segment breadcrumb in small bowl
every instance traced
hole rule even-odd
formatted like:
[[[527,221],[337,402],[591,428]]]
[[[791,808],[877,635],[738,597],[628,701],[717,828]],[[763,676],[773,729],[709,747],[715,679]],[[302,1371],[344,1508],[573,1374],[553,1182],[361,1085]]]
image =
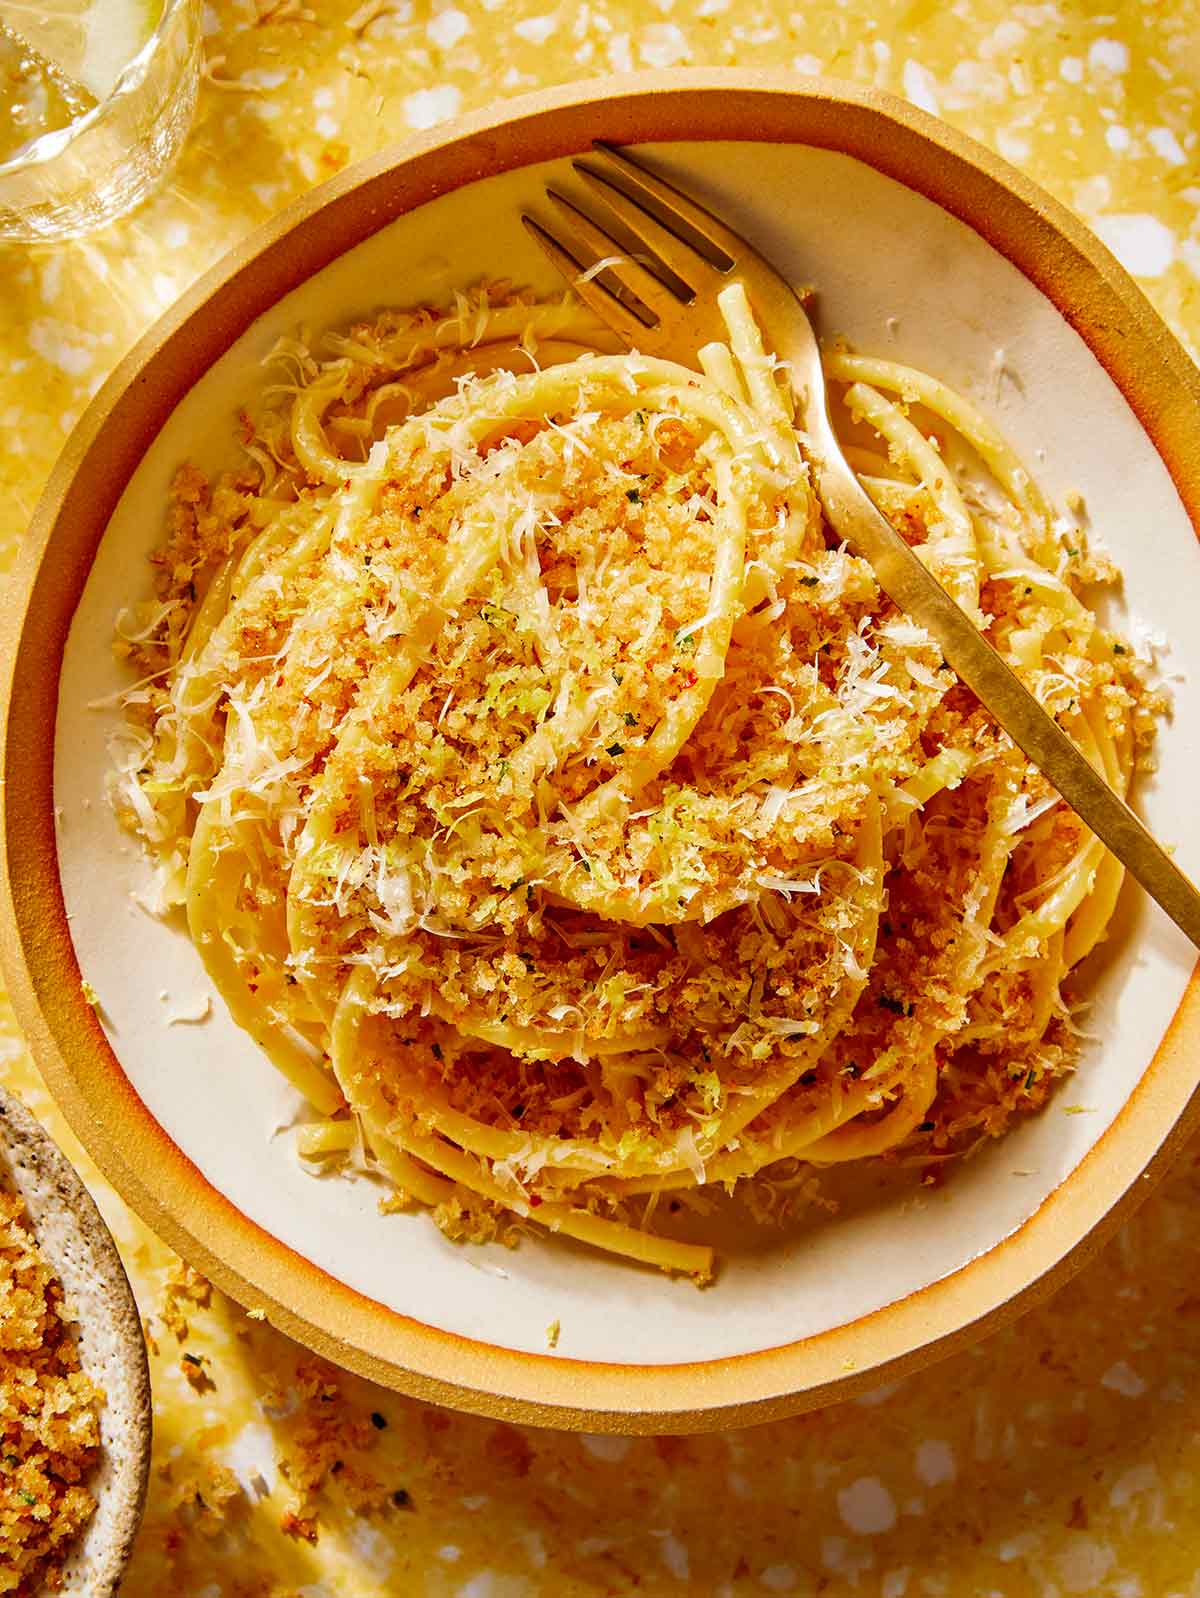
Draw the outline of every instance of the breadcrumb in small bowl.
[[[116,1247],[95,1204],[69,1161],[25,1108],[0,1086],[0,1458],[0,1593],[7,1598],[37,1598],[49,1592],[103,1598],[116,1594],[141,1517],[150,1455],[151,1409],[146,1348],[138,1312]]]

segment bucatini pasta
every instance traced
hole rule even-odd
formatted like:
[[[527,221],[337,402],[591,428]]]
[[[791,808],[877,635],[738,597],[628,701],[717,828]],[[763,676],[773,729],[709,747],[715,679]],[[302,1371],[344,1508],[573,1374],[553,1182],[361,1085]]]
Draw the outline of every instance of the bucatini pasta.
[[[736,284],[721,297],[729,339],[702,352],[699,371],[612,347],[580,305],[536,303],[502,286],[325,337],[320,358],[299,338],[276,350],[280,380],[242,424],[247,466],[211,486],[193,467],[177,475],[153,599],[124,614],[117,645],[139,672],[113,779],[117,805],[160,862],[164,905],[185,904],[191,934],[227,1006],[313,1107],[299,1145],[309,1160],[357,1150],[455,1235],[480,1238],[526,1220],[624,1256],[705,1279],[713,1252],[655,1226],[660,1196],[722,1183],[762,1209],[805,1169],[901,1151],[923,1160],[961,1148],[1042,1102],[1072,1056],[1062,978],[1103,937],[1122,879],[1116,865],[945,667],[933,640],[882,597],[869,566],[838,546],[822,521],[786,388]],[[971,404],[926,374],[838,349],[826,361],[852,463],[878,504],[1117,789],[1124,792],[1155,711],[1126,650],[1085,603],[1083,580],[1104,576],[992,426]]]

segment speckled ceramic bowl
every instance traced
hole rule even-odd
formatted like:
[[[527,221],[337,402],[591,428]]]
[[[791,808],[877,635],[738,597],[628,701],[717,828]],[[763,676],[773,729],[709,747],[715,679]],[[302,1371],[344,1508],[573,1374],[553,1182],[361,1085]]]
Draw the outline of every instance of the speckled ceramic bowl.
[[[97,1160],[148,1222],[232,1294],[335,1360],[412,1393],[512,1418],[594,1429],[681,1430],[755,1419],[824,1401],[976,1337],[1075,1269],[1197,1119],[1200,1014],[1190,947],[1134,892],[1127,895],[1112,936],[1092,966],[1091,1032],[1076,1079],[1048,1110],[960,1167],[939,1192],[894,1190],[866,1171],[839,1215],[778,1234],[728,1227],[719,1282],[705,1292],[546,1237],[507,1250],[452,1247],[423,1215],[381,1216],[370,1184],[307,1176],[290,1150],[295,1098],[215,1000],[202,1024],[170,1027],[171,1011],[201,1014],[210,990],[188,939],[130,901],[147,869],[102,799],[113,712],[85,708],[121,685],[109,651],[110,626],[160,531],[167,480],[185,457],[210,470],[227,460],[236,407],[264,381],[260,361],[279,334],[445,294],[478,276],[503,274],[558,289],[517,221],[553,171],[597,137],[636,145],[705,198],[795,279],[818,286],[820,328],[927,368],[975,396],[1031,461],[1053,495],[1082,492],[1099,535],[1126,571],[1126,607],[1173,640],[1175,670],[1200,667],[1191,596],[1200,590],[1200,553],[1188,514],[1200,521],[1200,389],[1194,369],[1106,250],[1058,206],[991,155],[911,107],[850,87],[728,72],[677,72],[543,93],[422,138],[340,177],[284,214],[202,280],[123,363],[76,430],[35,519],[7,647],[13,689],[5,729],[5,951],[17,1005],[47,1078]],[[1185,684],[1162,742],[1162,772],[1137,797],[1152,825],[1194,871],[1200,860],[1192,800],[1200,746],[1200,700]],[[101,996],[99,1015],[83,1001],[81,972]]]
[[[0,1086],[0,1181],[23,1198],[30,1225],[43,1255],[56,1274],[78,1318],[80,1365],[106,1395],[101,1417],[101,1459],[88,1485],[97,1502],[96,1512],[64,1565],[61,1593],[76,1598],[112,1598],[117,1593],[139,1524],[146,1492],[151,1440],[151,1402],[146,1346],[137,1308],[119,1254],[96,1206],[70,1162],[36,1120],[13,1096]]]

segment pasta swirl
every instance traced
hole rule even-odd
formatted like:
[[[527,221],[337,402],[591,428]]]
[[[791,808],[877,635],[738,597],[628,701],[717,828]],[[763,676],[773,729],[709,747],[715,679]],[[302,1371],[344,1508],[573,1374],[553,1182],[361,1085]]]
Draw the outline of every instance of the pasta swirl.
[[[809,1169],[871,1157],[938,1159],[1042,1102],[1072,1055],[1062,978],[1104,936],[1122,874],[945,668],[933,641],[886,602],[869,568],[827,536],[785,387],[736,284],[721,297],[730,337],[700,353],[699,370],[611,348],[582,307],[532,302],[503,286],[460,297],[452,311],[396,312],[329,338],[324,361],[297,339],[274,352],[281,378],[246,424],[247,468],[212,487],[188,467],[177,476],[155,598],[125,616],[117,645],[145,675],[126,697],[129,725],[113,782],[118,808],[160,860],[164,904],[184,903],[192,936],[228,1008],[313,1107],[298,1140],[305,1158],[366,1157],[455,1236],[480,1237],[530,1222],[632,1260],[707,1279],[713,1250],[660,1225],[659,1196],[723,1183],[767,1216]],[[868,491],[1114,785],[1124,792],[1156,710],[1124,644],[1103,631],[1079,594],[1088,569],[1007,443],[968,402],[925,374],[837,348],[827,359],[852,458]]]

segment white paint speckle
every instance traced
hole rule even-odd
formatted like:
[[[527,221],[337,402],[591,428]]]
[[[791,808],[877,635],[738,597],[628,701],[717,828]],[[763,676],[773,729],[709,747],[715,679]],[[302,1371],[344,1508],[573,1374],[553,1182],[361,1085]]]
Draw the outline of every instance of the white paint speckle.
[[[1119,1578],[1112,1584],[1111,1590],[1114,1598],[1144,1598],[1145,1590],[1140,1577],[1133,1575]]]
[[[1146,1391],[1146,1382],[1125,1360],[1119,1360],[1106,1370],[1100,1378],[1101,1385],[1131,1398],[1141,1397]]]
[[[1103,211],[1111,203],[1112,195],[1111,181],[1106,174],[1097,174],[1074,185],[1073,202],[1076,209],[1086,213]]]
[[[533,1568],[538,1569],[544,1569],[547,1563],[547,1555],[543,1537],[538,1530],[534,1529],[520,1533],[519,1540]]]
[[[823,69],[823,64],[820,58],[810,53],[794,56],[793,63],[794,70],[802,75],[811,76],[819,75]]]
[[[891,1530],[896,1525],[897,1513],[893,1496],[879,1478],[863,1476],[857,1479],[837,1494],[838,1509],[842,1520],[850,1530],[860,1535],[874,1535]]]
[[[1159,1476],[1156,1466],[1151,1462],[1143,1462],[1124,1471],[1114,1482],[1110,1490],[1109,1499],[1110,1505],[1115,1508],[1125,1507],[1134,1497],[1157,1488],[1159,1484]]]
[[[336,119],[327,113],[322,113],[315,121],[315,131],[321,137],[327,139],[335,137],[339,131],[339,125]]]
[[[176,221],[171,223],[165,228],[163,237],[166,247],[172,250],[180,249],[187,245],[191,237],[191,229],[190,224],[184,221]]]
[[[1129,149],[1132,141],[1128,129],[1121,125],[1115,123],[1108,126],[1105,135],[1106,143],[1109,149],[1117,153],[1124,153]]]
[[[912,59],[907,59],[902,70],[902,86],[904,95],[913,105],[937,116],[940,108],[936,82],[931,72],[922,64]]]
[[[898,1391],[901,1384],[897,1382],[883,1384],[876,1388],[857,1397],[853,1401],[858,1407],[874,1407],[884,1403],[892,1397]]]
[[[1073,84],[1078,84],[1082,82],[1084,74],[1084,65],[1081,57],[1067,56],[1062,59],[1059,66],[1059,72],[1064,81]]]
[[[451,1564],[456,1563],[462,1556],[462,1548],[456,1545],[444,1545],[437,1550],[437,1556],[441,1561]]]
[[[224,1463],[233,1471],[251,1502],[274,1491],[278,1484],[278,1469],[274,1438],[268,1427],[258,1422],[244,1425],[225,1452]]]
[[[652,23],[643,28],[639,44],[639,56],[645,64],[654,67],[665,68],[686,62],[691,59],[691,49],[681,29],[674,23]]]
[[[559,28],[559,18],[554,12],[541,15],[527,18],[514,24],[512,30],[514,34],[536,45],[544,44]]]
[[[444,85],[416,91],[405,98],[403,105],[404,118],[409,127],[418,130],[428,129],[456,115],[461,106],[461,91],[454,85]]]
[[[798,1579],[795,1568],[786,1564],[774,1564],[764,1568],[759,1577],[760,1584],[770,1592],[787,1593],[794,1590]]]
[[[921,1442],[916,1451],[916,1470],[922,1481],[930,1487],[953,1481],[958,1473],[952,1448],[945,1441],[929,1439]]]
[[[470,1579],[457,1589],[456,1598],[493,1598],[495,1587],[495,1582],[491,1571],[482,1571]]]
[[[1026,1558],[1036,1553],[1039,1547],[1039,1538],[1034,1532],[1024,1532],[1002,1542],[996,1547],[996,1556],[1002,1563],[1011,1563],[1017,1560]]]
[[[1083,1536],[1073,1539],[1053,1560],[1062,1586],[1067,1593],[1094,1595],[1116,1559],[1112,1547]]]
[[[1000,128],[996,135],[996,144],[1001,155],[1007,160],[1015,164],[1020,164],[1028,160],[1031,154],[1031,146],[1028,140],[1006,128]]]
[[[1177,246],[1173,232],[1154,216],[1142,213],[1099,215],[1092,219],[1092,225],[1102,240],[1127,270],[1136,277],[1156,278],[1164,274],[1176,258]]]
[[[1148,131],[1147,138],[1151,147],[1158,156],[1172,166],[1185,165],[1187,157],[1173,131],[1165,127],[1155,127]]]
[[[881,1598],[904,1598],[908,1590],[909,1579],[911,1574],[910,1567],[902,1567],[888,1572],[884,1575],[881,1587]]]
[[[1129,66],[1129,50],[1125,43],[1114,39],[1100,38],[1093,43],[1088,53],[1088,64],[1091,69],[1119,74],[1126,72]]]
[[[690,1562],[687,1548],[672,1533],[668,1532],[659,1536],[659,1547],[660,1557],[669,1572],[679,1581],[688,1582],[690,1574]]]
[[[821,1539],[821,1559],[825,1568],[847,1579],[851,1584],[856,1586],[860,1575],[874,1565],[874,1555],[869,1545],[849,1542],[845,1537],[829,1535]]]
[[[990,35],[981,42],[980,54],[985,60],[997,55],[1009,54],[1020,46],[1027,37],[1027,29],[1021,22],[1011,19],[1006,19],[997,25]]]
[[[318,88],[313,94],[312,101],[314,108],[319,110],[332,108],[335,102],[335,96],[332,88],[326,85]]]
[[[246,85],[267,90],[273,90],[283,86],[288,80],[288,75],[285,71],[275,68],[267,68],[251,67],[239,76],[238,81]]]
[[[43,301],[48,304],[57,299],[61,291],[63,267],[62,255],[53,255],[43,264],[41,272],[41,293]]]
[[[39,318],[32,321],[29,328],[28,341],[34,352],[47,362],[68,375],[78,377],[89,371],[94,363],[94,353],[87,335],[66,323],[51,318]]]
[[[450,8],[437,13],[426,25],[425,31],[431,42],[441,49],[449,49],[463,38],[470,29],[469,19],[461,10]]]
[[[610,1463],[617,1463],[625,1458],[631,1448],[631,1441],[628,1437],[602,1434],[582,1434],[580,1440],[582,1447],[594,1457]]]
[[[634,69],[629,33],[614,33],[609,39],[606,48],[610,67],[615,72],[628,72]]]
[[[380,1582],[386,1582],[395,1564],[396,1552],[391,1540],[381,1529],[362,1517],[357,1517],[350,1522],[347,1534],[347,1540],[355,1556],[356,1566]]]

